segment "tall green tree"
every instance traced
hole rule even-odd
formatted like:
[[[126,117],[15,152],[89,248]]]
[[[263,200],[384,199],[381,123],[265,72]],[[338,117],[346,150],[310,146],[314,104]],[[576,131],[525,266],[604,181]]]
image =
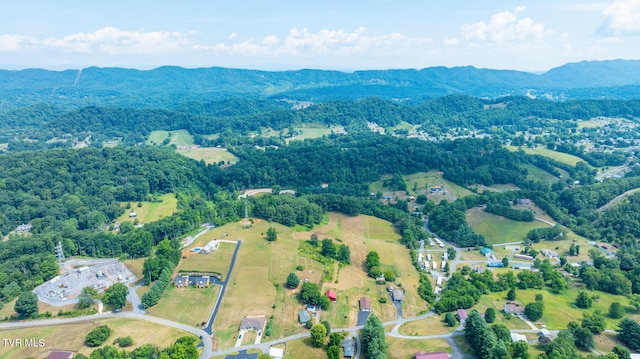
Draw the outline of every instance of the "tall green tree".
[[[32,318],[38,316],[38,298],[36,294],[32,292],[24,292],[20,294],[14,306],[15,312],[22,318]]]
[[[528,319],[532,321],[536,321],[540,319],[541,318],[543,314],[544,306],[539,302],[534,302],[527,304],[525,307],[525,312],[524,312]]]
[[[492,307],[488,307],[485,312],[485,316],[484,318],[487,323],[492,323],[495,321],[496,317],[496,312],[494,308]]]
[[[300,280],[298,276],[294,273],[293,272],[289,274],[286,280],[286,287],[290,289],[294,289],[297,288],[300,282]]]
[[[98,294],[97,290],[89,286],[85,286],[81,291],[78,296],[78,308],[82,309],[89,308]]]
[[[624,308],[621,303],[617,302],[614,302],[610,305],[609,310],[609,316],[614,319],[620,319],[624,317],[625,313]]]
[[[130,291],[125,284],[118,282],[112,285],[108,288],[105,291],[103,299],[104,303],[112,305],[116,308],[123,308],[126,304],[126,297]]]
[[[327,331],[325,326],[319,323],[314,325],[311,329],[311,341],[313,346],[318,348],[323,346],[325,342],[327,334]]]
[[[267,241],[272,242],[276,241],[278,239],[277,232],[275,228],[276,227],[269,227],[267,230]]]
[[[592,298],[584,291],[579,291],[578,295],[576,299],[576,306],[580,308],[587,309],[591,307],[592,305]]]
[[[620,322],[617,335],[618,339],[629,347],[632,351],[640,351],[640,324],[637,322],[629,318],[625,318]]]
[[[385,359],[388,348],[385,338],[384,328],[379,318],[374,314],[370,314],[364,326],[362,333],[362,351],[366,359]]]

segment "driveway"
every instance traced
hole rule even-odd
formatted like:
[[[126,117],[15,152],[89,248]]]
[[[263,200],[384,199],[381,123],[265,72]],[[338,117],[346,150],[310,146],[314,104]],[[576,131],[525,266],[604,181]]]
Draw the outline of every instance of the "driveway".
[[[221,282],[222,287],[220,292],[217,298],[215,303],[214,308],[208,321],[207,325],[203,330],[212,336],[212,327],[218,310],[226,289],[228,281],[231,278],[232,270],[235,264],[237,254],[241,245],[242,241],[240,240],[236,242],[236,246],[234,250],[227,275],[225,277],[225,281]]]

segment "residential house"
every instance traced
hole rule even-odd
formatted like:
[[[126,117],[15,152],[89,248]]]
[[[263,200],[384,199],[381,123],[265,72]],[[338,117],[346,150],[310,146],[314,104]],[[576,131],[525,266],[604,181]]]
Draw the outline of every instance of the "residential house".
[[[188,286],[189,278],[188,276],[176,276],[175,278],[174,276],[173,282],[176,288],[185,288]]]
[[[188,285],[191,286],[199,288],[203,288],[207,287],[210,283],[210,277],[208,276],[189,276],[188,279]]]
[[[280,348],[278,348],[270,347],[268,355],[274,359],[282,359],[284,356],[284,350]]]
[[[260,334],[262,333],[265,327],[266,323],[266,318],[263,316],[254,316],[250,317],[248,316],[243,318],[240,326],[240,330],[252,330],[257,332]]]
[[[504,305],[503,311],[508,314],[517,314],[524,313],[525,308],[517,303],[508,303]]]
[[[392,295],[393,300],[397,302],[402,302],[404,299],[404,291],[400,288],[394,288],[391,293]]]
[[[515,333],[511,333],[511,338],[513,343],[520,341],[528,342],[526,336],[521,334]]]
[[[301,310],[299,313],[299,322],[302,324],[304,324],[309,321],[310,317],[308,312],[305,310]]]
[[[354,356],[355,354],[356,347],[354,346],[356,345],[354,339],[350,337],[342,341],[341,345],[344,350],[344,357],[350,358]]]

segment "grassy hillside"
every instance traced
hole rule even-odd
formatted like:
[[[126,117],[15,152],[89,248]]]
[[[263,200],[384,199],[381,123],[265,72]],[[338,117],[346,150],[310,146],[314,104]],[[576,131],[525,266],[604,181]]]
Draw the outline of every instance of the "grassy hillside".
[[[126,209],[124,213],[116,220],[117,223],[121,223],[125,221],[133,222],[137,217],[139,223],[142,224],[149,223],[172,214],[177,210],[177,199],[174,194],[170,193],[160,196],[160,201],[156,202],[143,201],[141,202],[130,202],[130,209]],[[131,210],[136,213],[136,217],[131,219],[130,215]],[[124,207],[128,204],[127,203],[120,204]],[[141,207],[138,207],[138,203],[140,203]]]
[[[561,162],[574,166],[579,162],[586,162],[586,161],[576,156],[552,150],[545,147],[539,147],[534,149],[526,147],[521,147],[525,153],[530,154],[538,154],[552,159]],[[520,147],[512,146],[504,146],[511,151],[517,151]]]

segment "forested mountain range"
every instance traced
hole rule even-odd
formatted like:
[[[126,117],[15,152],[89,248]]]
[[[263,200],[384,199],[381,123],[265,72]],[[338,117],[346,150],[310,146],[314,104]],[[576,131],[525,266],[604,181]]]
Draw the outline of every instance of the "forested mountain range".
[[[92,67],[80,70],[51,71],[40,69],[30,69],[18,71],[0,70],[0,90],[3,94],[0,104],[4,108],[14,108],[42,102],[63,106],[82,107],[90,105],[114,105],[132,107],[171,108],[190,101],[201,101],[235,97],[287,99],[318,101],[341,99],[356,99],[373,96],[389,99],[420,100],[452,94],[464,94],[472,96],[492,98],[507,95],[543,95],[557,99],[576,98],[628,98],[638,93],[640,86],[640,60],[612,60],[608,61],[574,63],[552,69],[542,74],[505,70],[480,69],[472,67],[434,67],[422,69],[375,70],[348,72],[313,70],[281,71],[277,72],[213,67],[193,69],[166,66],[150,70]]]

